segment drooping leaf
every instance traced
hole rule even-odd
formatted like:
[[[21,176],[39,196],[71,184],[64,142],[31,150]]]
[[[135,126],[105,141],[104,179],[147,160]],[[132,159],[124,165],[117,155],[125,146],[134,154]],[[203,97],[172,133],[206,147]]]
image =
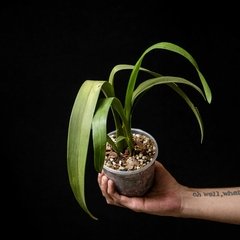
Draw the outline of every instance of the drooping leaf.
[[[145,92],[147,91],[154,86],[158,85],[165,84],[172,88],[175,91],[183,98],[194,114],[196,118],[200,128],[201,136],[201,141],[202,143],[204,131],[203,130],[203,124],[202,119],[199,112],[185,92],[180,88],[178,84],[184,84],[189,86],[195,90],[205,99],[205,96],[201,89],[196,85],[189,81],[183,78],[170,76],[160,76],[162,77],[158,77],[151,79],[146,80],[140,84],[139,85],[133,93],[132,105],[137,98]]]
[[[146,80],[140,84],[139,85],[134,91],[133,93],[132,102],[133,103],[137,97],[145,91],[153,87],[154,86],[162,84],[177,83],[179,83],[187,85],[193,88],[198,91],[198,92],[205,100],[205,96],[201,89],[195,84],[186,79],[180,77],[168,76],[161,76],[159,77],[158,77]]]
[[[104,85],[105,94],[113,95],[112,86],[108,82],[104,81],[96,81],[86,80],[82,85],[76,97],[72,110],[70,118],[68,131],[67,150],[67,160],[68,174],[71,188],[76,198],[83,210],[87,212],[91,217],[95,219],[88,209],[85,200],[85,170],[87,158],[87,154],[91,129],[92,120],[97,102],[101,91]]]
[[[208,102],[211,103],[212,97],[211,91],[206,80],[205,79],[203,75],[200,71],[198,66],[195,60],[190,53],[189,53],[184,49],[175,44],[167,42],[161,42],[153,45],[146,49],[140,57],[136,63],[131,73],[131,75],[128,84],[127,91],[125,99],[125,105],[126,117],[130,119],[131,117],[132,99],[133,91],[134,91],[137,78],[142,62],[146,54],[153,50],[158,49],[170,51],[177,53],[181,55],[191,63],[194,67],[198,74],[203,87],[204,93]]]

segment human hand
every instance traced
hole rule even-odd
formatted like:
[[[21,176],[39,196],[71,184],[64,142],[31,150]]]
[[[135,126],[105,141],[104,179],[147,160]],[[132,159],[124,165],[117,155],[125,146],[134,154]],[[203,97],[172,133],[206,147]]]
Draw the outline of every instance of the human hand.
[[[156,161],[155,164],[155,176],[154,183],[152,187],[144,196],[140,197],[129,197],[121,195],[117,192],[113,181],[107,178],[107,177],[103,172],[98,174],[98,183],[103,195],[105,198],[107,203],[113,205],[121,207],[125,207],[137,212],[142,212],[150,214],[158,215],[163,216],[178,216],[181,210],[181,192],[183,191],[184,187],[176,181],[174,177],[168,172],[160,162]]]

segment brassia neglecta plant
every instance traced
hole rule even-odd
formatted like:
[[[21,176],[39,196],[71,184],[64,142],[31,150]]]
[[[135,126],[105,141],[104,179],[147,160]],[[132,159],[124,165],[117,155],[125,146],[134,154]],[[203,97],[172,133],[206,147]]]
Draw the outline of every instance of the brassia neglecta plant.
[[[89,210],[86,203],[85,194],[85,170],[90,138],[92,133],[92,140],[94,152],[94,167],[97,172],[101,172],[105,160],[106,142],[110,143],[115,151],[119,153],[127,148],[133,155],[133,142],[131,133],[133,108],[137,100],[147,91],[153,87],[158,85],[165,84],[172,89],[183,98],[194,114],[198,123],[200,130],[201,141],[202,143],[204,130],[202,119],[198,110],[187,95],[179,85],[183,84],[189,86],[195,90],[210,104],[212,97],[211,91],[205,78],[201,72],[195,60],[189,52],[177,45],[169,42],[160,42],[151,46],[144,51],[138,60],[135,65],[121,64],[114,67],[110,73],[108,80],[86,80],[81,86],[74,102],[69,122],[67,148],[67,165],[70,184],[75,197],[82,209],[94,219],[97,219]],[[189,61],[196,70],[203,88],[201,88],[185,78],[173,76],[164,76],[154,71],[142,67],[142,62],[145,56],[153,50],[165,50],[179,54]],[[131,70],[126,89],[124,103],[115,95],[114,84],[114,80],[116,73],[125,70]],[[116,143],[107,135],[107,119],[110,111],[113,117],[116,133]],[[143,81],[137,85],[137,78],[140,71],[149,74],[149,79]]]

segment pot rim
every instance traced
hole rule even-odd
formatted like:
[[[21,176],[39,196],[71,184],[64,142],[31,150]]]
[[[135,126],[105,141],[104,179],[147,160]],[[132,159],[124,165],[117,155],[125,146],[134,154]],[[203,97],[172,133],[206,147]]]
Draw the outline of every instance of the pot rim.
[[[154,164],[156,159],[158,155],[158,146],[157,142],[153,136],[147,132],[141,129],[137,128],[131,128],[133,133],[137,133],[142,134],[152,139],[156,147],[156,150],[152,160],[147,164],[143,167],[139,168],[140,169],[126,171],[118,170],[108,167],[104,165],[103,164],[103,169],[104,169],[115,174],[123,175],[127,175],[136,174],[145,170]],[[111,135],[117,131],[115,130],[110,132],[109,131],[108,135]]]

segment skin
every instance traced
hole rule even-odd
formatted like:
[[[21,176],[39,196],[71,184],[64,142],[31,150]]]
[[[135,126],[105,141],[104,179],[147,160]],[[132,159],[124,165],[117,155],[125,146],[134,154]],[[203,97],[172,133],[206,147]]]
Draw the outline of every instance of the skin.
[[[169,216],[183,218],[192,218],[240,225],[240,187],[218,188],[190,188],[179,183],[176,180],[160,162],[156,161],[155,166],[155,181],[153,186],[149,192],[142,197],[129,197],[119,194],[116,190],[113,181],[107,178],[103,172],[98,174],[98,183],[103,195],[105,198],[107,203],[115,206],[128,208],[136,212],[142,212],[148,214],[163,216]]]

